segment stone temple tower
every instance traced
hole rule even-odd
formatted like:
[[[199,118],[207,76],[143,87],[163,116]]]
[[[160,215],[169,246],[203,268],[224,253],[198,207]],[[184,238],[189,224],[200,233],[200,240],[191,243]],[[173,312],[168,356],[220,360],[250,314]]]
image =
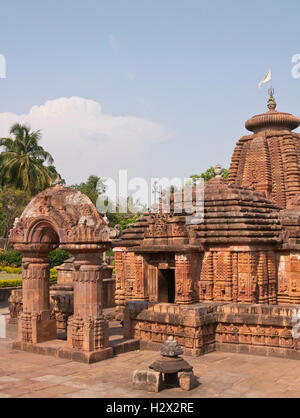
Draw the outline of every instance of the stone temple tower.
[[[290,114],[276,111],[276,103],[271,89],[268,105],[269,111],[263,114],[257,115],[248,120],[245,125],[253,134],[242,137],[237,143],[232,158],[230,169],[229,182],[236,185],[254,189],[263,194],[281,208],[286,208],[289,204],[290,199],[300,192],[300,134],[293,132],[300,124],[300,119]]]

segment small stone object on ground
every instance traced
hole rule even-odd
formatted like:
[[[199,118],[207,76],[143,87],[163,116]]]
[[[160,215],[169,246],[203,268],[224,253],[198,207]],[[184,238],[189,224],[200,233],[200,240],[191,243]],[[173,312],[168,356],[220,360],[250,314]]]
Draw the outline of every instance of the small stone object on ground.
[[[160,350],[161,356],[149,366],[149,371],[134,371],[133,382],[135,388],[138,389],[150,391],[159,391],[164,388],[181,387],[181,389],[189,391],[195,387],[196,383],[195,377],[193,373],[193,367],[188,364],[180,355],[183,354],[183,349],[175,339],[171,335]]]
[[[158,393],[162,388],[162,378],[161,373],[153,371],[154,370],[148,370],[140,371],[136,370],[133,375],[133,385],[135,389]]]

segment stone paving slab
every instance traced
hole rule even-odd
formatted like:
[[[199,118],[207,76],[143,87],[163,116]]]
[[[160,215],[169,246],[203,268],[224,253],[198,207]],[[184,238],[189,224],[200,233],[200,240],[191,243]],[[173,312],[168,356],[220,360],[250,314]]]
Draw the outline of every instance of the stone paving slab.
[[[239,397],[244,398],[262,397],[281,398],[285,397],[296,398],[300,397],[300,361],[268,357],[261,357],[245,354],[214,352],[198,358],[188,357],[187,361],[194,367],[194,372],[198,379],[200,385],[190,392],[185,392],[178,388],[163,391],[157,394],[135,390],[132,386],[132,379],[133,371],[145,369],[154,361],[158,354],[150,351],[133,351],[120,354],[112,358],[99,363],[89,364],[73,362],[69,360],[14,350],[10,348],[11,336],[6,339],[0,339],[0,398],[140,398],[166,398],[175,399],[188,397],[193,398]],[[7,306],[0,307],[0,312],[7,314]],[[119,334],[116,329],[115,336]]]
[[[62,397],[75,398],[125,398],[129,397],[138,398],[175,398],[188,397],[192,398],[211,397],[300,397],[300,361],[258,357],[248,355],[214,352],[198,358],[188,358],[199,381],[198,387],[190,392],[183,392],[179,388],[163,391],[157,394],[134,390],[131,382],[134,369],[145,369],[157,357],[157,353],[148,351],[137,351],[125,353],[100,363],[90,364],[81,364],[70,361],[29,353],[10,350],[9,345],[0,340],[0,397],[58,398]]]

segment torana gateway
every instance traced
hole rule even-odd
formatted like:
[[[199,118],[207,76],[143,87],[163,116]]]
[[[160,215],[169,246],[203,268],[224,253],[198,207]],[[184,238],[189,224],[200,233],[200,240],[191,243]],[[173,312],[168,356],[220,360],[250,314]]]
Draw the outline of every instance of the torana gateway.
[[[83,361],[96,361],[114,355],[108,339],[108,325],[102,313],[102,287],[103,271],[98,254],[114,246],[116,263],[116,317],[124,322],[124,333],[126,338],[139,344],[141,348],[156,348],[171,336],[183,346],[186,354],[199,355],[216,349],[300,359],[300,339],[295,331],[300,300],[300,134],[292,132],[300,125],[300,120],[292,115],[276,111],[276,102],[271,94],[267,113],[255,116],[246,122],[246,127],[252,134],[239,139],[233,154],[228,181],[223,179],[219,174],[204,185],[204,222],[186,225],[186,214],[174,213],[174,202],[178,202],[178,195],[171,195],[171,212],[146,213],[119,237],[105,222],[89,200],[78,192],[58,185],[43,192],[30,203],[11,231],[10,243],[23,253],[23,311],[19,316],[19,339],[15,347]],[[49,304],[49,270],[48,253],[58,245],[76,256],[73,266],[74,314],[68,318],[66,346],[54,348],[56,336],[56,323],[51,319]],[[196,203],[191,192],[191,206]],[[43,349],[47,340],[50,345]]]

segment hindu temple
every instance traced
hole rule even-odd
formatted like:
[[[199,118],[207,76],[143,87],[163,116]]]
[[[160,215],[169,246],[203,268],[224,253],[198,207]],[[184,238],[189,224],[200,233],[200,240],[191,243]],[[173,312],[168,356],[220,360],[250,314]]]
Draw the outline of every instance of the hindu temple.
[[[221,178],[221,169],[216,170],[217,176],[204,184],[203,217],[202,222],[186,223],[186,213],[175,210],[183,192],[174,193],[171,197],[169,214],[160,209],[157,213],[147,212],[115,242],[116,270],[116,300],[118,317],[124,318],[126,336],[140,340],[141,348],[152,349],[172,336],[184,347],[186,354],[198,355],[215,350],[220,350],[296,358],[300,358],[300,341],[292,332],[299,311],[297,305],[300,301],[300,136],[293,131],[300,125],[300,120],[291,114],[279,112],[271,90],[267,112],[253,117],[247,121],[245,126],[251,133],[238,141],[232,157],[228,180]],[[199,204],[192,191],[190,201],[191,206]]]
[[[216,177],[204,183],[203,198],[199,203],[195,186],[189,186],[189,201],[184,196],[185,190],[173,193],[170,197],[170,211],[163,211],[162,199],[157,211],[149,210],[119,236],[119,231],[110,227],[88,198],[79,192],[58,184],[35,197],[15,223],[10,235],[11,245],[23,254],[23,307],[18,313],[19,336],[14,348],[43,351],[40,344],[57,339],[57,328],[67,332],[66,346],[58,348],[56,355],[77,360],[95,361],[113,356],[108,337],[108,322],[103,314],[103,281],[105,277],[105,265],[100,262],[100,254],[113,247],[115,254],[116,283],[115,294],[116,318],[124,323],[124,338],[138,342],[141,349],[157,349],[172,336],[183,348],[185,354],[197,356],[216,350],[285,357],[300,359],[300,342],[294,329],[300,309],[297,305],[300,301],[300,135],[293,131],[300,126],[300,120],[291,114],[278,112],[272,90],[267,112],[253,117],[246,122],[246,127],[251,133],[238,141],[233,153],[228,180],[222,179],[220,167],[216,168]],[[53,288],[54,300],[68,300],[68,309],[64,311],[56,304],[55,318],[51,315],[49,281],[49,251],[58,247],[67,250],[74,258],[63,268],[67,275],[66,282]],[[184,202],[195,209],[194,222],[188,222],[186,210],[178,211],[178,203]],[[199,221],[197,208],[202,210],[202,217]]]

